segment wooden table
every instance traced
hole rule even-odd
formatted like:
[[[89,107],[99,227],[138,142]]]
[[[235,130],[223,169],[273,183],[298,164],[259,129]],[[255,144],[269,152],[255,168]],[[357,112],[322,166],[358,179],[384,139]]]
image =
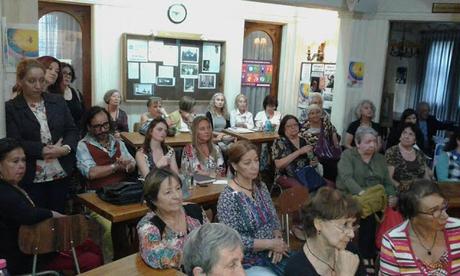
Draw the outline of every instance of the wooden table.
[[[138,251],[138,245],[137,234],[135,230],[136,223],[149,211],[148,207],[144,204],[113,205],[102,200],[94,193],[86,193],[77,195],[79,200],[87,207],[98,214],[112,222],[111,232],[114,251],[114,259],[116,260]],[[226,185],[211,184],[205,187],[195,187],[190,190],[190,197],[184,200],[185,201],[200,204],[215,204]]]
[[[279,136],[276,132],[270,133],[260,132],[260,131],[249,133],[241,133],[235,132],[229,129],[224,129],[223,132],[224,132],[235,137],[239,139],[252,141],[251,142],[256,144],[268,142],[273,142],[274,140],[279,138]]]
[[[166,137],[165,142],[168,145],[172,147],[183,147],[187,144],[191,143],[192,139],[190,133],[186,133],[178,132],[175,136],[171,137]],[[145,136],[137,132],[121,132],[120,135],[125,142],[129,145],[136,149],[142,146],[144,142],[145,138]]]
[[[80,275],[89,276],[111,275],[130,276],[145,276],[149,275],[162,276],[179,276],[186,275],[181,272],[177,270],[173,269],[169,269],[161,270],[153,269],[146,265],[140,256],[136,253],[120,259],[82,274]]]

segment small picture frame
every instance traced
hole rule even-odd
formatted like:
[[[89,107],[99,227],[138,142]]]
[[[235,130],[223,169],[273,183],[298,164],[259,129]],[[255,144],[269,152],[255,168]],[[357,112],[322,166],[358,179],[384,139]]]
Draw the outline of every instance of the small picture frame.
[[[181,46],[180,49],[180,61],[183,62],[198,63],[199,61],[199,48],[197,47]]]
[[[151,84],[133,83],[133,91],[134,96],[153,96],[154,94],[153,85]]]
[[[171,86],[171,87],[175,86],[175,78],[167,77],[157,77],[157,80],[156,85],[159,86]]]
[[[201,89],[215,89],[216,87],[216,75],[214,74],[199,74],[198,77],[198,88]]]
[[[194,92],[195,84],[194,80],[196,79],[190,78],[184,78],[184,90],[182,91],[189,93]]]
[[[199,65],[196,63],[181,63],[180,66],[180,77],[183,78],[192,78],[197,79],[198,77]]]

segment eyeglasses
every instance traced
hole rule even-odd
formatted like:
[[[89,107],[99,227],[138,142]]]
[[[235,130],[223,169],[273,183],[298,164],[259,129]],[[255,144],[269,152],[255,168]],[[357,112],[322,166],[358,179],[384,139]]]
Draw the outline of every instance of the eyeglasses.
[[[420,215],[421,214],[429,215],[435,218],[440,218],[444,212],[447,212],[448,206],[448,202],[444,202],[441,208],[439,209],[437,209],[431,212],[425,212],[419,211]]]
[[[332,222],[333,225],[339,230],[343,233],[346,233],[352,231],[352,232],[356,232],[360,227],[360,225],[359,224],[350,226],[342,226],[335,224],[337,223]]]
[[[67,72],[63,71],[62,74],[64,76],[71,76],[72,78],[72,73],[71,72]]]
[[[109,122],[105,122],[105,123],[94,125],[89,126],[93,129],[108,129],[110,127],[110,123]]]

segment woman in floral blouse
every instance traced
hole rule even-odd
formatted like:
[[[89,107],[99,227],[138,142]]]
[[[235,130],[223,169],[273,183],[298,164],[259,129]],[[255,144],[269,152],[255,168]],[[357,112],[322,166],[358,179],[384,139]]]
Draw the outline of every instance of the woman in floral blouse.
[[[254,145],[247,141],[242,140],[237,142],[230,147],[229,152],[229,161],[231,165],[231,170],[235,176],[221,194],[218,201],[217,214],[219,221],[229,226],[238,231],[242,238],[244,249],[244,256],[243,265],[248,276],[255,275],[283,275],[284,267],[286,263],[288,246],[283,241],[280,229],[280,223],[278,218],[269,193],[266,186],[263,182],[258,181],[259,167],[259,158],[257,154],[257,149]]]
[[[156,169],[148,174],[145,180],[144,191],[144,197],[147,204],[151,211],[146,214],[139,222],[137,226],[137,230],[139,238],[139,252],[142,258],[150,267],[158,269],[173,268],[179,268],[181,263],[182,250],[187,236],[191,231],[203,224],[209,222],[204,212],[200,206],[195,204],[183,204],[183,199],[181,187],[182,185],[178,175],[167,169]]]
[[[184,175],[189,175],[195,173],[212,177],[225,177],[225,166],[223,157],[219,147],[212,142],[213,136],[211,124],[208,118],[204,116],[198,116],[193,120],[192,127],[192,143],[185,146],[183,151],[181,163],[181,170]]]

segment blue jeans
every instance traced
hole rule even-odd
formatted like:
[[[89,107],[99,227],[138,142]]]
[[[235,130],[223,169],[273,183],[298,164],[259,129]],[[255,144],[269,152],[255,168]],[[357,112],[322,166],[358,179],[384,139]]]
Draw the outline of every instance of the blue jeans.
[[[267,254],[264,254],[262,258],[255,265],[245,268],[245,270],[247,274],[247,276],[266,276],[264,275],[270,276],[274,275],[279,276],[283,276],[289,257],[283,256],[283,258],[279,263],[275,264],[273,264]]]

